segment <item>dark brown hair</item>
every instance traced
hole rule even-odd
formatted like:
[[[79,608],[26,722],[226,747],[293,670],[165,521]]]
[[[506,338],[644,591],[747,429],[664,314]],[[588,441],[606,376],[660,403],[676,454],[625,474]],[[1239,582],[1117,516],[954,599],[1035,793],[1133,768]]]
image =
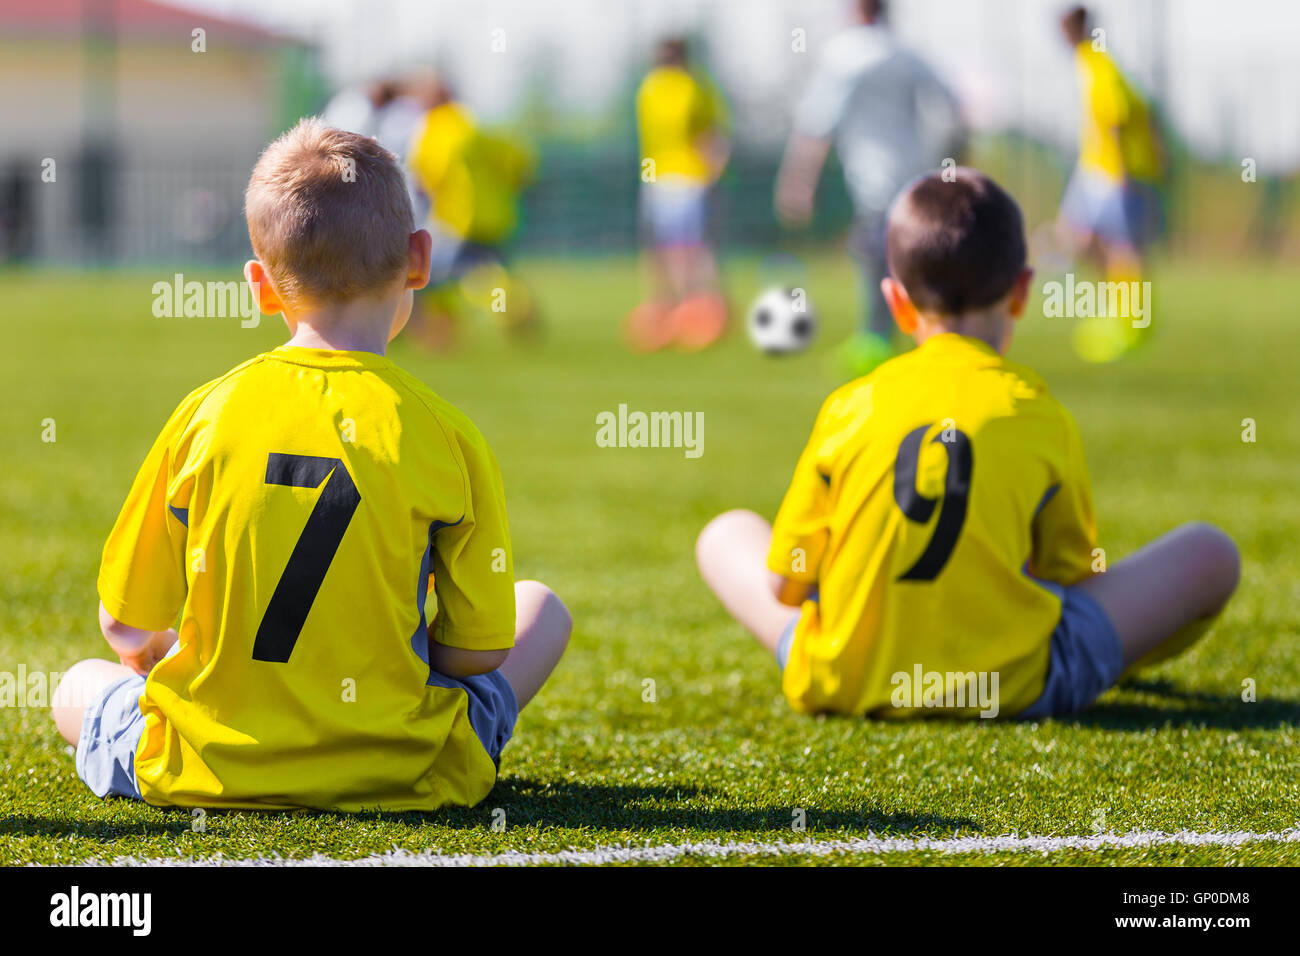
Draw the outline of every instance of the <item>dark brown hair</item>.
[[[1008,293],[1026,264],[1027,251],[1022,214],[1016,202],[990,178],[971,168],[956,167],[953,181],[945,181],[941,172],[931,173],[915,181],[897,197],[888,218],[887,255],[890,273],[903,286],[916,308],[951,316],[993,305]]]
[[[1068,9],[1061,17],[1061,25],[1068,38],[1073,42],[1081,42],[1087,37],[1089,20],[1089,12],[1084,5],[1075,5]]]
[[[655,61],[658,66],[672,66],[685,67],[688,61],[688,44],[685,36],[672,36],[661,39],[656,47]]]
[[[885,5],[884,0],[858,0],[858,11],[862,19],[868,22],[873,22],[883,18]]]

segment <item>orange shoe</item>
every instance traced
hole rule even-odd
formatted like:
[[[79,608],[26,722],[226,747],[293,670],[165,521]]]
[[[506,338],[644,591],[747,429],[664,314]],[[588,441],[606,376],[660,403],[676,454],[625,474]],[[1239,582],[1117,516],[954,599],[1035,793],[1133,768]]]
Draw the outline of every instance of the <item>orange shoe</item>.
[[[636,351],[646,353],[660,350],[672,342],[676,328],[671,321],[673,310],[670,304],[660,301],[648,301],[639,305],[630,312],[625,320],[624,333],[629,345]]]
[[[719,295],[710,293],[693,295],[685,299],[673,310],[669,324],[675,331],[675,344],[682,350],[692,352],[701,351],[719,340],[726,330],[728,319],[728,309],[726,301]]]

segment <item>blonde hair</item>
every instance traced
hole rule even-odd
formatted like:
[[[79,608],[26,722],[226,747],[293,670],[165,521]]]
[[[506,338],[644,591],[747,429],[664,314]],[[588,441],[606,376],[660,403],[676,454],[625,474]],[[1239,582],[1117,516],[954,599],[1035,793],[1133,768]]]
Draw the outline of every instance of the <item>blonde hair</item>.
[[[281,296],[291,301],[306,301],[323,304],[344,301],[377,293],[392,285],[407,269],[409,236],[414,230],[413,212],[404,177],[395,157],[373,139],[325,125],[318,117],[307,117],[266,147],[253,169],[245,195],[246,217],[253,251],[266,268]]]

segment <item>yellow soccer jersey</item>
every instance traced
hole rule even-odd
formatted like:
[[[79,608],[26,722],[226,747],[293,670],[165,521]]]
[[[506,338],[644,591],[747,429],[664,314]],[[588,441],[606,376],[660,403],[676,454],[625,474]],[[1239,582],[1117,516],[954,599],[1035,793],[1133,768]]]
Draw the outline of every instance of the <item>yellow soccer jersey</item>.
[[[1106,53],[1092,49],[1091,43],[1086,41],[1076,48],[1076,61],[1084,105],[1080,136],[1080,165],[1117,182],[1126,176],[1145,182],[1156,182],[1161,174],[1161,160],[1148,107]]]
[[[1007,361],[979,340],[946,332],[833,393],[823,406],[776,520],[767,565],[779,575],[817,586],[817,599],[804,602],[782,685],[795,710],[884,716],[975,715],[979,707],[925,711],[903,693],[902,707],[894,706],[899,674],[998,673],[1000,714],[1022,711],[1041,694],[1061,603],[1057,594],[1035,578],[1069,586],[1090,575],[1095,537],[1093,507],[1080,439],[1072,419],[1032,371]]]
[[[159,806],[422,810],[480,801],[495,783],[495,765],[470,728],[465,691],[429,686],[426,597],[437,597],[431,635],[441,644],[474,650],[510,648],[514,632],[513,572],[503,491],[497,461],[467,417],[382,355],[284,346],[258,356],[189,395],[170,417],[149,453],[104,548],[97,590],[108,612],[126,625],[158,631],[179,620],[179,650],[152,669],[140,701],[146,724],[135,755],[135,774],[145,801]]]
[[[531,155],[514,140],[482,131],[468,112],[460,104],[448,103],[431,110],[415,138],[408,161],[416,180],[432,199],[434,217],[447,229],[460,238],[486,244],[496,244],[508,238],[517,224],[519,192],[531,174],[533,161]]]
[[[699,147],[699,137],[723,127],[727,120],[725,107],[715,89],[681,67],[660,67],[651,71],[642,82],[637,95],[637,117],[642,158],[654,160],[655,178],[673,177],[697,184],[707,184],[714,177],[709,161]]]

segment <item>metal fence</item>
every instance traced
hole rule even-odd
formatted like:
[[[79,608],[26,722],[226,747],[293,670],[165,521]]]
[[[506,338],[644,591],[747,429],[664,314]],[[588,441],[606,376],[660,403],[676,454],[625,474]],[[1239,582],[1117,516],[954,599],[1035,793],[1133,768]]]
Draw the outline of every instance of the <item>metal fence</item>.
[[[243,192],[253,159],[148,156],[82,159],[58,165],[55,182],[42,182],[39,158],[15,162],[4,175],[0,195],[0,260],[69,264],[230,263],[251,255],[242,210]],[[631,149],[581,148],[568,144],[541,149],[537,179],[521,198],[521,224],[512,244],[519,254],[581,255],[630,251],[638,244],[639,157]],[[777,244],[782,236],[772,211],[772,187],[779,157],[769,153],[739,151],[713,195],[715,239],[725,247],[756,248]],[[828,174],[810,236],[825,236],[846,228],[851,214],[841,178],[833,168]]]
[[[87,156],[59,165],[54,182],[44,181],[39,158],[18,159],[0,170],[0,261],[78,265],[230,264],[250,256],[241,198],[254,156],[150,156]],[[539,152],[538,177],[522,197],[520,226],[511,244],[517,254],[557,256],[626,253],[638,247],[639,158],[631,148],[565,144],[544,145]],[[1239,168],[1223,163],[1211,166],[1182,153],[1167,188],[1167,243],[1174,251],[1289,256],[1300,253],[1300,185],[1295,178],[1261,173],[1256,183],[1243,184]],[[772,191],[780,156],[773,150],[740,147],[714,191],[712,225],[715,242],[727,250],[770,250],[835,239],[846,231],[853,215],[840,172],[832,160],[823,177],[813,224],[793,235],[784,231],[773,216]],[[1052,147],[1017,133],[978,139],[972,159],[1001,182],[1021,201],[1030,227],[1052,219],[1069,166],[1069,157]]]

